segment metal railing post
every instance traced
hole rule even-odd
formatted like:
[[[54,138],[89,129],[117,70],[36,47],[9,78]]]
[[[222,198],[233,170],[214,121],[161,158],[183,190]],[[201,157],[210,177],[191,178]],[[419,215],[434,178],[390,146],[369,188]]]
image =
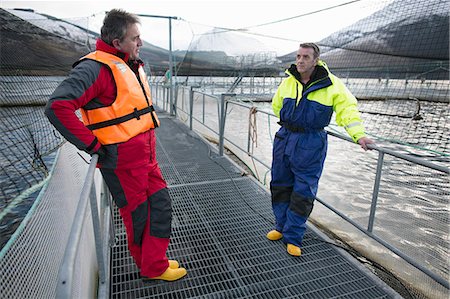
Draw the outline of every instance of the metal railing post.
[[[250,142],[251,138],[251,117],[249,116],[248,121],[247,144],[247,154],[251,155],[250,154],[250,146],[251,140]],[[249,113],[250,116],[251,114]],[[250,109],[249,111],[251,111]]]
[[[166,96],[165,103],[166,101],[165,108],[166,106],[165,110],[170,113],[171,109],[171,97],[170,92],[171,88],[168,84],[168,86],[166,86]]]
[[[204,125],[205,121],[205,94],[203,94],[202,100],[203,98],[202,105],[202,109],[203,107],[202,112],[202,122]]]
[[[155,84],[155,104],[158,105],[159,91],[159,84]]]
[[[166,109],[166,89],[164,85],[162,85],[162,98],[163,104],[162,102],[162,107],[164,111],[168,111]]]
[[[172,95],[173,100],[172,101],[171,115],[175,116],[176,118],[177,113],[177,109],[178,95],[178,91],[179,87],[177,83],[175,81],[174,86],[173,88],[174,92]]]
[[[383,167],[384,153],[381,151],[378,152],[378,157],[376,174],[373,191],[372,195],[372,199],[370,213],[368,225],[367,231],[372,232],[374,223],[375,213],[377,205],[377,201],[379,192],[381,177],[382,165]]]
[[[190,86],[189,93],[189,129],[192,130],[193,128],[193,109],[194,95],[193,86]]]
[[[105,198],[104,198],[107,203],[109,208],[109,212],[110,216],[108,224],[110,229],[109,230],[109,246],[114,246],[116,243],[116,232],[114,223],[114,219],[113,215],[114,215],[113,207],[111,203],[112,197],[110,192],[105,182],[103,184],[103,188],[105,191]]]
[[[97,260],[99,275],[99,279],[102,284],[106,281],[106,274],[105,263],[103,253],[102,241],[101,230],[99,211],[97,203],[96,193],[95,188],[94,182],[91,187],[90,197],[89,195],[90,201],[91,213],[93,225],[94,233],[95,246],[96,250]]]
[[[223,156],[224,143],[224,139],[225,121],[226,109],[225,100],[226,94],[221,94],[220,102],[219,117],[219,156]]]
[[[233,97],[237,94],[231,93],[225,93],[221,95],[219,111],[219,155],[223,157],[224,143],[224,138],[225,124],[227,108],[228,102],[224,99],[227,97]]]
[[[104,180],[102,178],[102,184],[101,203],[101,207],[100,211],[103,212],[101,221],[103,234],[102,239],[102,247],[103,251],[102,253],[105,272],[105,281],[103,282],[99,278],[100,282],[98,288],[98,298],[100,299],[109,298],[110,288],[109,290],[109,285],[107,282],[107,278],[110,274],[110,268],[109,270],[108,265],[110,258],[110,253],[109,248],[115,244],[113,242],[115,234],[113,219],[113,214],[111,202],[111,195],[107,186]]]

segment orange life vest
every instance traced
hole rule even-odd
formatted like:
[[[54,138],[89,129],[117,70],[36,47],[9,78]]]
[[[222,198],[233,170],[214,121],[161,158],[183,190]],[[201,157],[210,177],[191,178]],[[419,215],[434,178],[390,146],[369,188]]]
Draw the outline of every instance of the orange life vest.
[[[91,109],[81,109],[83,123],[90,129],[102,145],[113,144],[127,141],[141,133],[145,132],[152,128],[158,127],[160,124],[152,105],[151,94],[146,75],[142,67],[139,67],[139,75],[142,87],[134,72],[131,69],[123,60],[116,56],[102,51],[96,51],[87,55],[79,60],[91,59],[107,65],[112,72],[113,77],[116,84],[117,92],[116,98],[110,106]]]

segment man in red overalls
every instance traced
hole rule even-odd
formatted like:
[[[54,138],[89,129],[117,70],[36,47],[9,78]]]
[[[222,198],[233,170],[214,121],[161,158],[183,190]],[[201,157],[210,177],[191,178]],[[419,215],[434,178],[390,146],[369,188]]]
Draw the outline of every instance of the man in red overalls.
[[[115,8],[106,15],[101,30],[101,36],[96,45],[96,51],[87,55],[74,64],[74,68],[67,78],[54,91],[46,107],[46,115],[50,121],[64,137],[78,148],[92,154],[99,154],[98,166],[118,208],[126,229],[129,249],[144,279],[159,279],[169,281],[178,280],[187,274],[186,269],[180,268],[178,262],[167,258],[166,253],[169,243],[172,213],[170,196],[156,159],[156,142],[154,129],[160,125],[152,104],[150,90],[139,53],[142,44],[139,27],[140,23],[137,16]],[[75,112],[80,109],[83,122],[80,122]]]

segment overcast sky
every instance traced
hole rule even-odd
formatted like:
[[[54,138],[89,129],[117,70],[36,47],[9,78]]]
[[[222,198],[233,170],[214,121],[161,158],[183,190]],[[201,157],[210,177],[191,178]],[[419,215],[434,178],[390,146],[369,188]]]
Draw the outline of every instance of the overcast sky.
[[[46,14],[63,19],[71,19],[77,22],[85,23],[89,28],[98,31],[105,12],[113,8],[121,8],[137,14],[176,16],[182,20],[172,21],[173,35],[173,49],[186,49],[194,38],[215,27],[223,27],[233,29],[247,28],[250,36],[261,39],[262,35],[271,37],[264,41],[277,52],[286,52],[295,51],[298,42],[311,41],[317,41],[340,29],[350,25],[358,20],[371,14],[387,4],[390,0],[362,0],[358,1],[348,0],[246,0],[152,0],[135,1],[130,0],[114,1],[95,0],[87,1],[15,1],[1,0],[0,4],[1,8],[31,8],[37,12]],[[143,38],[147,41],[168,49],[168,21],[164,19],[141,17],[143,25],[141,31]],[[267,23],[273,23],[269,25],[257,26]]]

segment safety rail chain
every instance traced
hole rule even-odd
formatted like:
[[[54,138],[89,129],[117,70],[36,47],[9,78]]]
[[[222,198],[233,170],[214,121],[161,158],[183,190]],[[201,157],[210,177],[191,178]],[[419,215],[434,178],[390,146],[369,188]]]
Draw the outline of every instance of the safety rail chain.
[[[225,140],[262,165],[269,170],[272,168],[263,161],[255,156],[249,151],[250,142],[250,131],[247,135],[247,139],[248,149],[243,148],[225,136],[225,125],[227,114],[227,108],[229,103],[253,110],[271,117],[276,117],[273,113],[258,109],[258,108],[241,102],[230,100],[237,95],[233,93],[222,93],[220,97],[194,90],[197,86],[175,86],[175,95],[172,99],[166,90],[169,85],[155,84],[152,87],[156,105],[177,118],[177,109],[187,114],[189,119],[189,129],[193,131],[193,120],[197,121],[204,126],[218,135],[218,146],[219,154],[223,156],[224,150],[224,144]],[[413,266],[421,271],[446,288],[450,288],[449,281],[445,278],[438,275],[420,264],[412,257],[387,242],[373,233],[373,228],[382,172],[383,163],[385,154],[409,162],[450,175],[450,169],[446,167],[421,159],[399,153],[389,149],[380,147],[373,144],[368,144],[369,148],[378,152],[376,174],[374,183],[368,224],[367,228],[360,225],[320,198],[316,198],[318,202],[365,234],[397,255]],[[218,117],[218,133],[205,123],[205,97],[217,101]],[[194,117],[194,94],[198,95],[203,97],[202,115],[201,119]],[[183,110],[183,105],[177,106],[180,87],[182,99],[184,101],[185,92],[188,93],[188,111]],[[328,134],[348,142],[354,143],[349,137],[341,135],[330,130],[326,130]],[[162,106],[158,105],[161,98],[162,100]]]
[[[109,298],[109,287],[107,282],[109,275],[109,265],[110,253],[109,248],[112,244],[114,237],[110,199],[110,193],[103,182],[100,201],[101,205],[99,211],[95,189],[94,177],[98,156],[94,154],[91,159],[89,167],[81,193],[74,220],[64,255],[64,259],[59,270],[56,298],[70,298],[73,290],[73,277],[76,260],[76,256],[80,243],[83,221],[88,212],[87,206],[89,200],[92,217],[99,276],[98,298]],[[368,228],[363,227],[342,213],[319,198],[316,199],[326,207],[365,234],[390,250],[449,290],[449,282],[418,263],[411,257],[374,234],[372,232],[374,221],[384,156],[387,154],[412,163],[436,170],[450,175],[450,170],[445,167],[420,159],[404,155],[391,150],[379,147],[375,145],[368,145],[372,149],[378,151],[377,167],[370,212]],[[227,112],[228,98],[235,94],[221,94],[220,98],[216,96],[206,95],[217,100],[219,114],[219,133],[219,154],[223,156],[225,140],[233,144],[248,155],[252,154],[224,137],[225,123]],[[177,105],[176,101],[169,98],[170,93],[166,92],[167,87],[163,87],[163,109],[169,111],[171,115],[176,116]],[[194,92],[202,94],[194,90],[192,85],[189,89],[189,111],[180,110],[189,115],[189,129],[193,129],[192,123],[194,119],[200,122],[205,120],[204,114],[202,120],[193,117],[193,108]],[[352,143],[350,138],[328,131],[329,134]],[[240,103],[232,103],[251,109],[255,107]],[[259,110],[257,111],[275,117],[275,115],[265,111]],[[269,168],[264,162],[252,156],[263,165]],[[156,94],[161,86],[157,85],[155,89]],[[154,101],[157,106],[158,101]]]

